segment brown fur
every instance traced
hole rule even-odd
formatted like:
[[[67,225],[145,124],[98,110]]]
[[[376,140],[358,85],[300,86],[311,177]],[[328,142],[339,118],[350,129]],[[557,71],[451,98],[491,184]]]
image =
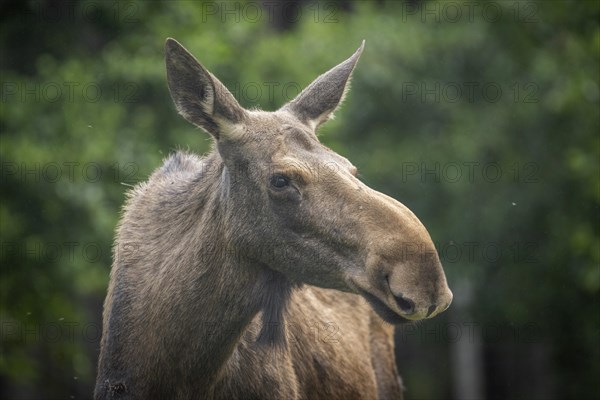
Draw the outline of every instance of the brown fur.
[[[243,110],[225,87],[173,39],[167,40],[167,68],[170,92],[181,115],[212,134],[217,147],[205,158],[179,152],[170,157],[151,177],[131,192],[117,232],[110,284],[104,308],[104,325],[95,395],[96,399],[359,399],[394,399],[402,397],[401,382],[396,371],[393,346],[393,326],[383,322],[398,323],[431,317],[447,308],[452,298],[430,236],[416,217],[400,203],[367,187],[355,177],[356,170],[349,161],[321,145],[313,131],[330,117],[342,98],[363,46],[352,57],[320,77],[291,102],[275,113]]]

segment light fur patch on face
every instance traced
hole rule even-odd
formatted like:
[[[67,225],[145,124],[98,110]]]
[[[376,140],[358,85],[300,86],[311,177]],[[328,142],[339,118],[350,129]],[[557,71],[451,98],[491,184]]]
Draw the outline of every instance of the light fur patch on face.
[[[220,138],[229,141],[237,141],[242,139],[246,137],[246,130],[244,124],[232,124],[228,121],[224,119],[218,117],[214,117],[215,121],[219,127],[219,132]]]

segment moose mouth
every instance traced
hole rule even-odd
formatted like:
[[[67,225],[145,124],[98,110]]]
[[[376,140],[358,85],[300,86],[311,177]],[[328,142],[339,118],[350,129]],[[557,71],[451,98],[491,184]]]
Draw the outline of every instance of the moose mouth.
[[[357,289],[360,295],[364,297],[378,315],[385,321],[391,324],[397,325],[407,323],[411,321],[399,315],[391,309],[382,301],[375,296],[368,292],[358,287]]]

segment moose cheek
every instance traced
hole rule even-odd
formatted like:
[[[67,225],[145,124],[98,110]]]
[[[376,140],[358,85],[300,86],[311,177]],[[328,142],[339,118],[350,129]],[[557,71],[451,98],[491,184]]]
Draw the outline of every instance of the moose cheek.
[[[287,188],[286,190],[280,191],[269,191],[269,195],[270,211],[272,215],[286,232],[292,232],[297,233],[306,230],[306,214],[303,208],[303,203],[302,194],[295,188]]]

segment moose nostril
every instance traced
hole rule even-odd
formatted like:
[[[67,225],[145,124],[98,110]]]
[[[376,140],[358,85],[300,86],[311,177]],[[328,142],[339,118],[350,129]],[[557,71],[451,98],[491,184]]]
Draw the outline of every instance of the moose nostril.
[[[430,306],[429,306],[426,317],[428,317],[436,310],[437,306],[434,304]]]
[[[409,314],[409,315],[414,313],[415,307],[415,303],[411,300],[402,296],[394,296],[397,303],[400,308],[404,313]]]

